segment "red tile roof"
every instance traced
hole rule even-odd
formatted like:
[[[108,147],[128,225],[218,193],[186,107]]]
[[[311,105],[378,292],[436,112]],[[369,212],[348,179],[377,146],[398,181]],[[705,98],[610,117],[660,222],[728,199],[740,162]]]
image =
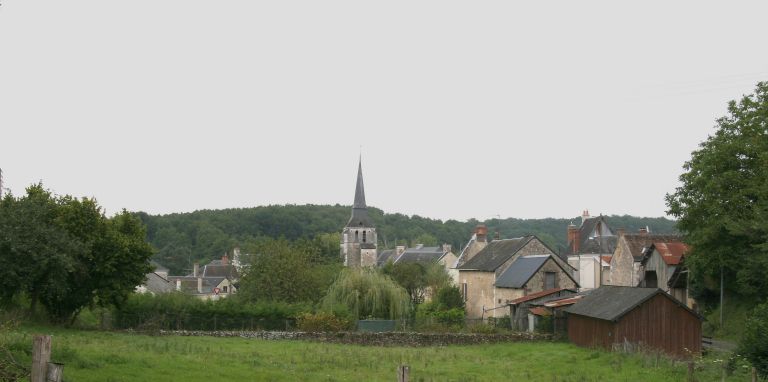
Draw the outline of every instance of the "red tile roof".
[[[659,253],[664,261],[668,265],[678,265],[683,257],[684,257],[688,250],[687,245],[681,242],[654,242],[653,244],[655,248]]]
[[[601,256],[603,262],[610,264],[612,259],[612,255],[605,255]]]
[[[510,304],[518,304],[535,299],[546,296],[565,290],[565,288],[556,288],[547,290],[539,292],[528,295],[510,301]]]

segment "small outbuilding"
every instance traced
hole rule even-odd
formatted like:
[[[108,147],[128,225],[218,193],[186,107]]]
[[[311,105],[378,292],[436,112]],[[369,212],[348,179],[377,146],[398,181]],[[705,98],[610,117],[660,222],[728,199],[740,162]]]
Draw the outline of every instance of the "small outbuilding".
[[[660,351],[678,357],[685,357],[701,352],[702,317],[673,297],[658,288],[642,288],[615,286],[602,286],[583,298],[566,310],[568,317],[567,329],[569,339],[577,345],[587,347],[601,347],[609,350],[626,345],[639,346]]]

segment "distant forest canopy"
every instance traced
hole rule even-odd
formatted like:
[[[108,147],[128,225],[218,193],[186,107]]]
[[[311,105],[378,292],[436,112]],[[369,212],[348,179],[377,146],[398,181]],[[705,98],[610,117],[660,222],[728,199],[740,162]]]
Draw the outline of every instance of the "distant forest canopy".
[[[155,260],[177,274],[189,271],[195,261],[203,263],[222,256],[238,245],[245,254],[266,238],[284,238],[290,241],[305,240],[319,242],[324,256],[331,257],[338,256],[340,233],[350,217],[351,206],[334,205],[276,205],[247,208],[209,210],[163,215],[151,215],[141,212],[135,213],[147,226],[148,241],[156,248]],[[380,248],[392,248],[397,245],[415,245],[420,243],[426,245],[451,244],[457,254],[469,240],[476,225],[485,223],[492,238],[497,231],[502,239],[534,234],[557,251],[566,246],[566,231],[569,223],[580,224],[581,217],[568,218],[522,219],[511,218],[480,221],[473,219],[463,222],[452,220],[445,221],[417,216],[408,216],[397,213],[385,213],[380,209],[369,207],[369,213],[377,229]],[[628,233],[647,226],[655,233],[676,233],[675,221],[664,218],[645,218],[612,215],[606,218],[612,228],[625,228]]]

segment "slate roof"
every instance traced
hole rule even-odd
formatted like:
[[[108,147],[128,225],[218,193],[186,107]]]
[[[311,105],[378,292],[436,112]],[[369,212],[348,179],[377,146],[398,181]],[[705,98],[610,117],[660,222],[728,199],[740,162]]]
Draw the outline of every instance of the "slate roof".
[[[656,288],[644,288],[617,286],[608,286],[604,285],[596,289],[573,305],[565,310],[570,314],[575,314],[610,321],[616,321],[629,312],[646,301],[659,294],[663,295],[673,301],[693,314],[700,318],[700,316],[660,289]]]
[[[377,266],[383,266],[386,262],[392,258],[392,260],[394,260],[393,256],[396,254],[396,250],[392,249],[390,250],[384,250],[379,253],[377,257]]]
[[[457,268],[461,270],[475,270],[492,272],[513,256],[529,242],[529,241],[535,237],[531,235],[519,238],[499,240],[494,240],[489,243],[471,259]]]
[[[497,279],[495,285],[496,287],[507,288],[522,288],[545,263],[550,259],[551,255],[535,255],[533,256],[522,256],[517,258]]]
[[[175,285],[156,273],[153,272],[146,275],[144,286],[146,290],[155,294],[166,293],[173,291],[175,289]]]
[[[230,264],[225,265],[219,260],[218,264],[214,262],[209,263],[203,267],[202,275],[204,278],[213,277],[219,277],[233,279],[238,279],[238,273],[236,269],[237,268]]]
[[[642,261],[644,254],[644,250],[651,246],[655,242],[664,242],[666,243],[681,242],[683,238],[679,235],[661,234],[624,234],[621,239],[626,242],[631,254],[636,262]]]
[[[397,263],[427,263],[439,261],[445,254],[442,247],[421,247],[417,248],[408,248],[394,261]]]
[[[616,247],[617,239],[612,230],[605,220],[605,216],[592,217],[585,219],[579,229],[579,249],[578,253],[587,254],[596,254],[613,253]],[[599,235],[595,237],[590,237],[593,232],[597,227],[598,223],[607,228],[611,235]],[[573,246],[572,242],[569,242],[566,251],[566,255],[575,254],[572,250]]]

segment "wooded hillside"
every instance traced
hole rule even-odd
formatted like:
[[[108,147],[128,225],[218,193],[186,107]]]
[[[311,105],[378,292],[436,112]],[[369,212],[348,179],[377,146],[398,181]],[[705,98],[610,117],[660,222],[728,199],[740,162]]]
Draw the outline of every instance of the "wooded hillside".
[[[276,238],[283,237],[291,241],[302,239],[313,239],[326,233],[323,241],[328,241],[328,255],[338,252],[338,236],[349,218],[351,207],[338,205],[275,205],[259,207],[217,210],[203,210],[194,212],[156,216],[141,212],[136,213],[147,226],[149,242],[158,250],[154,258],[174,273],[188,270],[195,261],[204,262],[217,257],[239,245],[244,252],[266,237]],[[376,208],[369,208],[369,213],[377,228],[381,248],[391,248],[398,244],[413,245],[419,243],[430,245],[445,243],[453,245],[455,253],[467,242],[477,224],[483,223],[487,225],[491,234],[498,231],[501,238],[519,237],[528,234],[535,234],[557,251],[566,244],[566,230],[569,223],[580,224],[580,217],[568,218],[518,219],[513,218],[478,221],[473,219],[463,222],[452,220],[443,221],[414,215],[410,217],[399,213],[386,213]],[[641,218],[626,216],[609,216],[608,221],[612,228],[624,228],[630,233],[648,225],[653,232],[664,233],[674,232],[674,221],[663,218]]]

